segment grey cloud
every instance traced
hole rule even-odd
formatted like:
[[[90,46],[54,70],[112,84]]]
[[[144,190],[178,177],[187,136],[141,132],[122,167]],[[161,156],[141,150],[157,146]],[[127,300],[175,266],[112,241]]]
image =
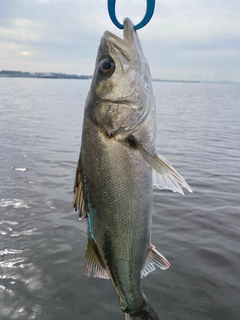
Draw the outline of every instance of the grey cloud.
[[[41,68],[45,71],[60,71],[72,73],[92,73],[96,54],[102,33],[107,29],[121,36],[121,31],[115,28],[108,17],[106,0],[15,0],[7,1],[3,0],[0,4],[0,69],[10,66],[17,67],[21,70],[27,69]],[[226,75],[234,80],[240,81],[240,76],[237,70],[240,63],[240,54],[239,39],[240,21],[239,17],[240,7],[240,0],[201,0],[197,1],[189,0],[164,0],[156,2],[156,11],[150,23],[139,32],[153,75],[165,78],[182,77],[204,76],[203,72],[209,75],[214,74],[214,77]],[[139,21],[145,9],[145,0],[117,0],[117,15],[121,21],[128,11],[135,23]]]

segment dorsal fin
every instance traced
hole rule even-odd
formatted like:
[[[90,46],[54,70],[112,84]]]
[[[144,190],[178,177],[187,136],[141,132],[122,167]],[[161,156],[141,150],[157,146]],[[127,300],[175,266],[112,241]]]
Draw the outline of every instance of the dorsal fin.
[[[155,266],[159,267],[160,269],[165,270],[169,268],[170,267],[170,263],[168,261],[161,253],[157,251],[153,245],[151,245],[148,256],[146,260],[145,264],[141,272],[141,277],[146,277],[147,275],[155,270],[156,270]]]

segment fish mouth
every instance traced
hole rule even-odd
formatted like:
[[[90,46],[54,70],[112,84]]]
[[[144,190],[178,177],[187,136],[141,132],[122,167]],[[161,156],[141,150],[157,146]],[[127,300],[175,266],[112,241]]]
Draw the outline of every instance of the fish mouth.
[[[105,31],[103,35],[103,39],[112,47],[119,52],[129,61],[133,60],[134,57],[136,53],[136,42],[135,40],[137,36],[135,29],[134,31],[134,26],[132,22],[129,18],[125,18],[124,20],[123,39],[108,31]]]

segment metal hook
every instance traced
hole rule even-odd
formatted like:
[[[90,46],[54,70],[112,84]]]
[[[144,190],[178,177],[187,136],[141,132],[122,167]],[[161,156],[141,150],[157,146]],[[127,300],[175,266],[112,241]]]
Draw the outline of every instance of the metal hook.
[[[137,30],[145,26],[150,20],[151,19],[154,12],[155,4],[155,0],[146,0],[147,2],[147,6],[145,15],[142,20],[141,22],[134,26],[134,30]],[[116,16],[115,9],[116,0],[108,0],[108,9],[109,15],[112,21],[119,29],[123,29],[124,28],[123,24],[119,23]]]

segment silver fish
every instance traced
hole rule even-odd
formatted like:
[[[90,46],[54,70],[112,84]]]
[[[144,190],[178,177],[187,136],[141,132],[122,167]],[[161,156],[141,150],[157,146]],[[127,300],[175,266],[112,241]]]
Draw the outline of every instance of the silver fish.
[[[158,267],[163,270],[167,269],[170,265],[166,258],[155,249],[151,242],[151,230],[153,199],[153,184],[161,188],[183,193],[181,186],[192,192],[191,188],[166,159],[160,156],[155,150],[156,130],[156,119],[155,102],[148,63],[143,53],[140,41],[131,21],[127,17],[124,21],[123,39],[107,31],[103,35],[98,52],[95,68],[90,90],[86,101],[82,137],[82,141],[74,187],[74,208],[79,211],[80,218],[85,216],[88,226],[88,242],[85,257],[85,275],[90,276],[110,279],[120,300],[120,306],[126,319],[159,319],[142,291],[141,278],[147,275]]]

